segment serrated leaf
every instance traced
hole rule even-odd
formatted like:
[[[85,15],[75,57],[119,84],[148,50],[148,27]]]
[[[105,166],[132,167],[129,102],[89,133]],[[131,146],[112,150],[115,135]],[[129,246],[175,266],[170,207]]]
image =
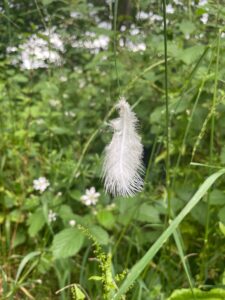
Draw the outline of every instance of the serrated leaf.
[[[181,54],[180,54],[178,58],[179,58],[185,63],[188,65],[192,63],[200,57],[200,56],[203,52],[205,48],[204,46],[200,45],[195,45],[195,46],[184,49]]]
[[[76,228],[69,228],[63,230],[54,236],[52,247],[53,254],[54,258],[64,258],[72,256],[79,252],[83,244],[84,239],[84,235]]]
[[[89,228],[88,229],[93,236],[99,244],[104,245],[108,244],[109,239],[109,235],[108,234],[104,229],[99,226],[93,226]]]

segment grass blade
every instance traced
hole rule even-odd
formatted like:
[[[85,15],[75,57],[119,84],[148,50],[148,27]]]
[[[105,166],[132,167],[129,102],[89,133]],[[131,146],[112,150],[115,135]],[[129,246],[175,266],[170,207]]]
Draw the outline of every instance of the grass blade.
[[[188,214],[196,205],[207,192],[216,180],[225,173],[225,169],[221,169],[221,170],[213,174],[207,178],[187,204],[178,215],[170,224],[169,226],[146,253],[133,267],[123,283],[116,294],[114,295],[113,300],[120,300],[121,296],[125,294],[130,287],[149,263],[155,255],[162,247],[167,240],[175,231],[178,226],[182,221]]]
[[[17,282],[24,268],[29,261],[35,257],[40,255],[42,253],[39,251],[36,251],[32,252],[26,255],[22,260],[19,266],[16,276],[15,282]]]

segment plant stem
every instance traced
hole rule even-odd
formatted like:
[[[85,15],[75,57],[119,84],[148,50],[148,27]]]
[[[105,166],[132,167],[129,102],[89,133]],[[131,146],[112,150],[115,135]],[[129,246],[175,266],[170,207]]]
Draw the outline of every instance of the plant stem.
[[[212,102],[212,112],[211,123],[210,142],[210,165],[212,165],[213,161],[214,144],[215,124],[215,110],[217,102],[217,97],[218,77],[219,64],[220,48],[220,40],[221,32],[219,29],[218,34],[217,41],[216,64],[215,76],[214,87],[214,92]],[[207,213],[206,218],[205,235],[204,239],[205,247],[207,247],[208,243],[209,228],[210,218],[210,193],[208,193],[207,196]]]
[[[168,204],[168,218],[170,218],[171,212],[171,207],[170,186],[170,153],[169,149],[170,143],[170,139],[169,110],[168,88],[168,72],[167,51],[167,33],[166,12],[166,0],[163,0],[163,13],[164,33],[164,50],[165,70],[165,96],[166,116],[166,152],[167,150],[166,159],[166,185]]]

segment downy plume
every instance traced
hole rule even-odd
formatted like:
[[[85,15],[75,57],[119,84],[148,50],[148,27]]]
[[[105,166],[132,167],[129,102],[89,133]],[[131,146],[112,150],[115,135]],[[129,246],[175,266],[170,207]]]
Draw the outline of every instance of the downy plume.
[[[137,125],[138,121],[135,114],[123,96],[116,106],[119,113],[119,118],[111,120],[110,125],[114,132],[111,142],[106,146],[103,167],[104,186],[107,192],[108,192],[115,196],[132,196],[137,192],[141,191],[143,187],[143,180],[141,176],[144,170],[142,162],[143,151],[143,147],[141,143],[141,139],[137,132]]]

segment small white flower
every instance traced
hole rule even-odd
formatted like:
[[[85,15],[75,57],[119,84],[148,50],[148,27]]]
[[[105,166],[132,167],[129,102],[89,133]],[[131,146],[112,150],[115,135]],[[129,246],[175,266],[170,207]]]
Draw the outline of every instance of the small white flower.
[[[38,125],[41,125],[45,123],[43,119],[37,119],[36,122]]]
[[[62,192],[58,192],[56,196],[58,197],[62,196]]]
[[[201,7],[206,5],[208,1],[206,0],[200,0],[198,4],[198,6],[200,6]]]
[[[147,20],[149,18],[149,14],[143,11],[140,11],[137,16],[140,20]]]
[[[172,5],[170,4],[169,3],[166,7],[166,12],[169,14],[173,14],[174,13],[174,9]]]
[[[67,81],[67,77],[65,76],[61,76],[60,79],[61,82],[66,82]]]
[[[221,34],[221,38],[225,38],[225,32],[222,32]]]
[[[63,96],[64,99],[68,99],[69,98],[68,94],[64,93]]]
[[[77,115],[73,112],[71,111],[67,111],[63,114],[65,114],[65,116],[69,117],[73,117],[72,118],[76,116]]]
[[[40,193],[43,193],[47,188],[50,184],[48,180],[44,177],[41,177],[35,180],[33,180],[33,186],[35,190],[40,191]]]
[[[60,105],[60,101],[58,100],[53,99],[49,100],[49,105],[53,107],[59,107]]]
[[[108,211],[111,211],[115,209],[116,208],[116,204],[114,203],[107,205],[106,208]]]
[[[42,279],[38,279],[35,281],[39,284],[42,284]]]
[[[203,24],[206,24],[208,21],[209,15],[206,13],[204,13],[201,17],[200,19]]]
[[[76,221],[74,220],[70,220],[69,223],[70,226],[73,227],[76,225]]]
[[[133,35],[138,35],[140,32],[138,28],[133,28],[130,30],[130,34]]]
[[[173,2],[177,5],[183,5],[181,1],[180,3],[180,0],[173,0]]]
[[[96,204],[100,195],[100,193],[97,193],[95,189],[95,187],[91,187],[90,189],[86,189],[86,194],[81,197],[82,202],[87,206],[93,205],[97,205]]]
[[[57,217],[57,214],[51,210],[49,210],[48,217],[49,224],[50,223],[56,221]]]

